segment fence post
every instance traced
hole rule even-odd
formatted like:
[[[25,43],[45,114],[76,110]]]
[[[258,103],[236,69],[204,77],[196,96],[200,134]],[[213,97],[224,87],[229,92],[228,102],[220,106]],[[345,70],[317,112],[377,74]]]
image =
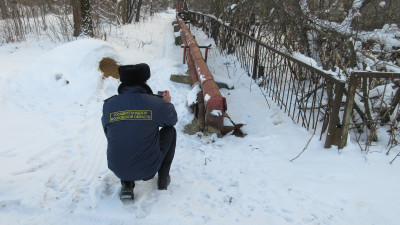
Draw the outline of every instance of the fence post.
[[[343,118],[342,125],[342,129],[341,131],[339,145],[338,144],[339,149],[341,149],[345,146],[346,146],[347,142],[349,127],[350,126],[353,109],[353,107],[358,78],[356,74],[352,73],[350,77],[350,79],[348,87],[348,95],[346,99],[346,101]]]
[[[183,64],[186,64],[185,60],[186,58],[186,50],[187,52],[186,47],[186,43],[183,44],[185,44],[183,48],[184,49],[183,56]]]
[[[344,90],[345,88],[345,84],[340,82],[335,84],[335,98],[333,103],[333,107],[331,111],[329,125],[326,139],[324,148],[330,148],[332,144],[333,145],[339,145],[339,141],[342,127],[340,123],[339,114],[342,99]]]
[[[253,67],[253,71],[252,78],[255,80],[257,77],[258,60],[259,58],[259,43],[256,43],[255,47],[254,58]]]
[[[205,62],[207,63],[208,54],[209,46],[207,46],[205,50]]]

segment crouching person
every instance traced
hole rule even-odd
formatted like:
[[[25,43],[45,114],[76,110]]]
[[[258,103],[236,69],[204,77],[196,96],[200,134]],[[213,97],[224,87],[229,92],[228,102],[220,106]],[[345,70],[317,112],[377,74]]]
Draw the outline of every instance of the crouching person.
[[[145,82],[150,78],[150,67],[146,64],[142,64],[122,66],[118,68],[121,83],[118,89],[118,95],[105,100],[103,107],[102,125],[108,142],[107,153],[108,167],[121,181],[121,198],[134,198],[133,190],[135,186],[135,181],[142,180],[146,181],[152,179],[158,172],[158,190],[166,190],[171,180],[169,175],[170,169],[174,157],[176,142],[176,131],[173,126],[177,123],[177,114],[174,106],[171,102],[171,97],[169,91],[165,91],[162,97],[154,95],[151,89]]]

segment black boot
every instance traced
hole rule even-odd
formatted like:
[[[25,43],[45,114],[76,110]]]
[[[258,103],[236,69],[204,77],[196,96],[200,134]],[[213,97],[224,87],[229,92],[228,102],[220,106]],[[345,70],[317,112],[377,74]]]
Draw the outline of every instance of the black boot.
[[[121,186],[122,184],[120,195],[120,199],[134,199],[134,196],[133,189],[135,185],[134,182],[130,181],[121,181]]]
[[[169,175],[166,177],[159,177],[158,180],[158,189],[161,190],[167,190],[168,185],[170,184],[171,180],[170,176]]]

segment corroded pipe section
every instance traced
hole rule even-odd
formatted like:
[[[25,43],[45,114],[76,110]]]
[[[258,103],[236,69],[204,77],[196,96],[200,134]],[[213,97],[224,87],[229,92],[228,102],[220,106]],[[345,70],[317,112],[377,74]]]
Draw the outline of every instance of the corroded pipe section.
[[[181,35],[185,45],[189,47],[186,52],[187,54],[189,68],[189,60],[192,59],[194,63],[195,71],[196,76],[200,84],[201,89],[202,89],[205,107],[205,122],[207,126],[215,128],[220,131],[223,131],[224,124],[223,123],[223,116],[227,108],[226,99],[222,95],[215,81],[204,60],[199,47],[196,41],[192,35],[184,22],[181,17],[177,16],[177,20],[179,25],[181,29]]]
[[[191,78],[192,82],[192,85],[199,81],[198,80],[198,79],[195,67],[195,64],[190,54],[190,50],[185,47],[188,46],[187,39],[186,41],[186,36],[182,35],[182,32],[181,34],[182,41],[184,45],[184,56],[182,57],[186,57],[187,61],[189,74]],[[182,29],[180,23],[178,23],[181,31]],[[179,21],[178,17],[177,20]],[[183,24],[185,25],[184,22]],[[184,60],[185,62],[185,59]]]

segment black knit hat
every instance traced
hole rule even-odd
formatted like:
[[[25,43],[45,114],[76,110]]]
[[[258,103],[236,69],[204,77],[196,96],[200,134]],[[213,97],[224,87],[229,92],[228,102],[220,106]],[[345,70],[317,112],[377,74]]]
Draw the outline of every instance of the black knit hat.
[[[141,83],[143,83],[147,81],[150,77],[150,69],[148,65],[144,63],[140,63],[142,64],[119,66],[118,70],[120,77],[120,81],[126,85],[128,86],[132,84]]]

